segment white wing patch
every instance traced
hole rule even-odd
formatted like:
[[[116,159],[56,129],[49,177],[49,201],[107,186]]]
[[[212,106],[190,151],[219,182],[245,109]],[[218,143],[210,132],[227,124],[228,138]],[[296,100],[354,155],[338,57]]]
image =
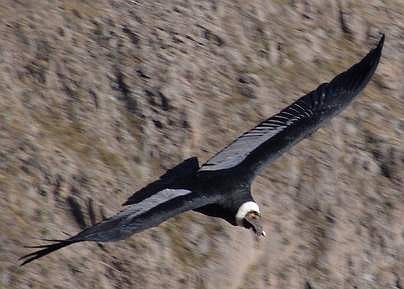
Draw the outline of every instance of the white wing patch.
[[[178,197],[186,195],[192,193],[192,191],[184,189],[165,189],[158,192],[145,199],[138,203],[129,206],[124,210],[120,212],[113,217],[121,217],[128,216],[129,218],[133,218],[150,210],[162,204]]]

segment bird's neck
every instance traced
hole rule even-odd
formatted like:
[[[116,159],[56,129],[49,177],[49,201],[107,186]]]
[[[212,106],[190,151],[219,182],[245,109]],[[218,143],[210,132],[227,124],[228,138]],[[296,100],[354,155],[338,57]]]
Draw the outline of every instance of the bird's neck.
[[[259,206],[255,202],[251,201],[247,201],[242,204],[237,211],[236,216],[235,215],[237,225],[242,226],[243,220],[248,213],[253,211],[259,214],[260,214]]]

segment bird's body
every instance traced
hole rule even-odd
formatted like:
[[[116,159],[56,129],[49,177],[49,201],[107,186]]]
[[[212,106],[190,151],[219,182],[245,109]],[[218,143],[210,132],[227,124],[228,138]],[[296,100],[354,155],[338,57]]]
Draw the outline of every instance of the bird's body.
[[[314,132],[323,123],[344,109],[366,85],[374,73],[379,62],[384,40],[383,35],[377,47],[371,51],[359,62],[327,83],[323,83],[316,89],[302,97],[289,106],[242,135],[200,167],[195,157],[186,160],[167,172],[157,180],[135,193],[124,203],[126,207],[120,212],[92,226],[65,240],[56,240],[51,244],[31,247],[39,250],[22,257],[23,265],[61,248],[77,242],[86,241],[104,242],[122,240],[138,232],[157,225],[174,216],[189,210],[193,210],[209,216],[222,218],[230,223],[251,229],[258,235],[265,235],[260,222],[260,210],[253,198],[250,189],[252,181],[265,165],[274,160],[296,143]]]

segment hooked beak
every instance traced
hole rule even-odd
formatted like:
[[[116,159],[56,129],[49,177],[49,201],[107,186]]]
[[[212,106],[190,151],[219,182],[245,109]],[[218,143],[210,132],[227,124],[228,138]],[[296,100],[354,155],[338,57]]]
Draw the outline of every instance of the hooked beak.
[[[246,224],[245,228],[250,228],[253,230],[257,237],[266,237],[266,234],[262,227],[261,218],[259,214],[255,212],[250,212],[244,217],[244,221]]]

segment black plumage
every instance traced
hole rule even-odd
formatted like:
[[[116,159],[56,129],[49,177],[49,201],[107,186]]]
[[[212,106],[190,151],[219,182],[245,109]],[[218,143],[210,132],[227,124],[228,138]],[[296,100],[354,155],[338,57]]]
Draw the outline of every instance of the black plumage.
[[[264,235],[260,221],[260,211],[251,194],[250,187],[255,175],[267,164],[275,159],[294,144],[314,132],[325,120],[329,119],[344,109],[367,84],[375,71],[380,59],[384,41],[383,34],[376,48],[372,50],[359,62],[327,83],[324,83],[275,115],[257,125],[256,127],[242,135],[200,167],[196,158],[190,158],[169,171],[157,180],[134,194],[123,204],[127,206],[120,212],[92,226],[65,240],[54,240],[53,244],[29,247],[40,249],[22,257],[23,265],[59,249],[77,242],[88,241],[104,242],[124,239],[135,233],[157,225],[166,220],[185,211],[192,210],[211,216],[223,218],[233,225],[239,225],[251,229],[258,235]]]

